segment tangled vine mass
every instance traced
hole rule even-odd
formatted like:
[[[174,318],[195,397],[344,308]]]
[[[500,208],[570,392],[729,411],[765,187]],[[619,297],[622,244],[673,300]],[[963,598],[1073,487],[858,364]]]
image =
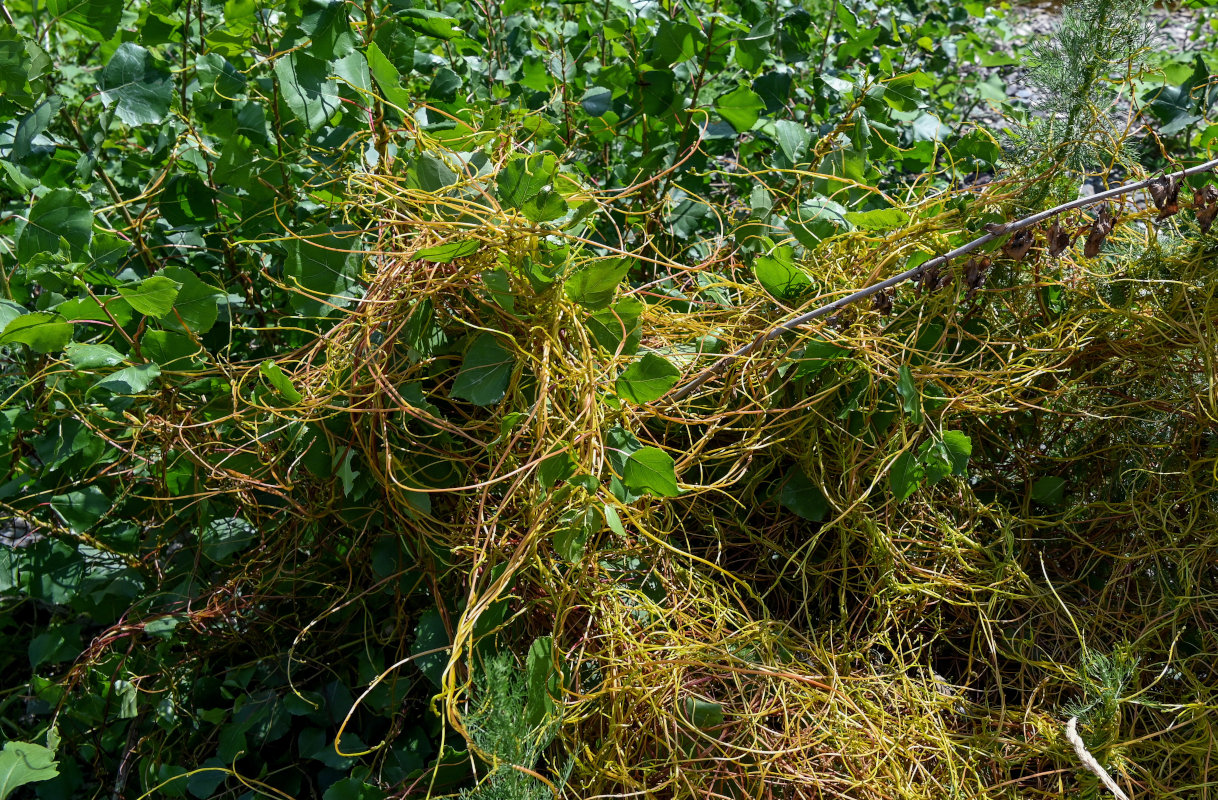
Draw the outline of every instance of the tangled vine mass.
[[[175,795],[309,797],[1004,798],[1098,797],[1115,784],[1130,797],[1210,797],[1218,726],[1218,269],[1218,187],[1202,149],[1150,170],[1090,93],[1068,104],[1070,157],[1094,164],[1112,190],[1076,202],[1079,166],[1020,146],[1052,135],[1034,121],[1002,138],[975,127],[911,174],[863,175],[853,150],[885,139],[879,111],[908,111],[922,78],[861,78],[827,122],[795,146],[734,88],[714,101],[728,133],[694,97],[689,110],[640,106],[643,119],[675,118],[666,157],[624,177],[592,158],[629,127],[593,88],[554,107],[589,116],[582,134],[545,110],[509,115],[491,103],[460,109],[409,94],[395,35],[351,11],[355,33],[329,33],[306,4],[260,91],[298,88],[319,47],[364,66],[323,113],[292,96],[267,105],[301,130],[291,172],[253,137],[175,157],[192,168],[124,197],[124,180],[74,188],[28,189],[4,255],[9,285],[3,320],[6,465],[0,595],[9,610],[4,735],[55,764],[26,782],[43,797]],[[213,32],[197,71],[234,96],[248,91],[236,45]],[[401,28],[464,53],[445,13],[402,7]],[[654,48],[690,49],[718,40],[712,22],[665,22]],[[778,166],[766,169],[715,147],[756,127]],[[867,35],[857,3],[821,31],[827,45]],[[186,218],[229,201],[263,228],[244,228],[224,214],[194,236]],[[342,141],[307,139],[342,112],[366,122]],[[110,106],[132,127],[146,108],[120,92]],[[485,57],[508,59],[514,45],[499,30]],[[843,56],[785,39],[828,64]],[[249,179],[229,200],[221,185]]]

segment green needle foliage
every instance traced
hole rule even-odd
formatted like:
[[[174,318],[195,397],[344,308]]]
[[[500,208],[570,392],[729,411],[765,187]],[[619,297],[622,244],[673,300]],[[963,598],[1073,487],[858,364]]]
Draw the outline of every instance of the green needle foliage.
[[[1105,174],[1116,165],[1129,169],[1134,161],[1126,146],[1126,130],[1131,123],[1133,98],[1126,96],[1122,108],[1117,101],[1119,90],[1144,73],[1155,33],[1148,20],[1151,0],[1080,0],[1064,5],[1060,21],[1050,37],[1035,44],[1027,58],[1024,83],[1033,90],[1037,100],[1028,122],[1014,129],[1011,153],[1018,164],[1049,173],[1049,178],[1036,183],[1028,205],[1033,208],[1047,197],[1048,187],[1065,187],[1053,177],[1076,182],[1081,174]]]
[[[462,791],[461,797],[470,800],[547,800],[553,796],[552,789],[530,773],[539,768],[539,761],[554,737],[553,720],[545,719],[535,727],[528,718],[528,711],[526,678],[510,653],[502,653],[486,659],[476,677],[464,718],[466,729],[477,748],[491,758],[490,771],[475,788]],[[529,773],[515,768],[524,767]]]

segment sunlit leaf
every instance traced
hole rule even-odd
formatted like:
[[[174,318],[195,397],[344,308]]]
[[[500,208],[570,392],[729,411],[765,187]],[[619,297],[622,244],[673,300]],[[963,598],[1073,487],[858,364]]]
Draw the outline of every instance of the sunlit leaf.
[[[626,486],[640,492],[648,492],[654,495],[674,497],[680,494],[675,474],[675,465],[671,456],[656,447],[645,446],[630,455],[625,464],[623,472],[623,480]]]
[[[761,98],[747,86],[737,86],[736,88],[716,98],[714,105],[719,114],[738,132],[742,133],[751,130],[753,126],[758,120],[765,106]]]
[[[162,275],[156,275],[140,281],[137,285],[120,287],[118,291],[134,310],[147,316],[161,318],[168,314],[173,307],[181,287],[180,283]]]
[[[101,73],[102,101],[108,105],[114,107],[119,118],[131,126],[161,123],[169,113],[173,95],[173,82],[170,73],[157,67],[151,53],[137,44],[126,42],[118,47]]]
[[[654,353],[646,353],[638,360],[629,365],[618,377],[615,386],[619,395],[636,404],[648,403],[660,398],[679,380],[681,374],[679,369],[666,359]]]

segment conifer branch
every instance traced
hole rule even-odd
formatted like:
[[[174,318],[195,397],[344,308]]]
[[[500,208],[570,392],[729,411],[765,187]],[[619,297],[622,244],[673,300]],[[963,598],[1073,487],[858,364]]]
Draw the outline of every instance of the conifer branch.
[[[1038,224],[1059,214],[1149,187],[1158,178],[1149,178],[1068,202],[1010,223],[992,227],[989,232],[945,254],[938,256],[904,272],[859,290],[845,297],[799,315],[760,334],[750,343],[722,356],[687,383],[674,389],[668,396],[674,403],[685,398],[736,359],[747,356],[762,345],[786,332],[899,284],[917,278],[925,271],[939,267],[998,238]],[[1174,173],[1170,176],[1178,180],[1211,170],[1218,166],[1218,158]]]

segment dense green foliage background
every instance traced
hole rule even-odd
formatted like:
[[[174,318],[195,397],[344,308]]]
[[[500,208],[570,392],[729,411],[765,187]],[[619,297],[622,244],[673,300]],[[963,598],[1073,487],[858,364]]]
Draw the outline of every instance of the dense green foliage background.
[[[545,451],[540,484],[636,507],[715,481],[765,512],[741,525],[759,529],[781,518],[817,531],[831,503],[784,450],[747,472],[677,478],[673,439],[629,429],[623,406],[651,404],[726,333],[709,325],[676,350],[662,350],[640,316],[747,307],[771,321],[843,281],[867,282],[888,232],[921,223],[906,209],[940,196],[923,226],[939,248],[964,242],[1001,214],[958,188],[998,176],[1018,178],[1005,210],[1017,214],[1072,195],[1084,169],[1136,171],[1203,157],[1215,138],[1209,53],[1151,55],[1110,89],[1147,108],[1148,134],[1063,164],[1035,144],[1050,142],[989,68],[1012,64],[1009,14],[989,3],[751,0],[436,3],[209,0],[16,0],[0,28],[0,257],[0,610],[0,798],[18,785],[41,798],[263,795],[341,799],[465,791],[500,760],[535,770],[552,783],[596,771],[631,785],[559,733],[568,641],[534,605],[547,593],[523,581],[480,596],[515,559],[474,560],[479,524],[452,539],[469,510],[456,489],[475,484],[540,402],[501,341],[524,337],[549,303],[577,307],[591,347],[631,361],[598,395],[612,466],[602,475]],[[961,433],[905,365],[884,388],[856,381],[832,401],[849,434],[880,448],[894,420],[945,416],[942,432],[898,457],[883,489],[898,500],[945,479],[969,494],[967,462],[982,433]],[[367,324],[365,349],[325,350],[345,321],[393,304],[376,266],[402,239],[417,242],[411,261],[431,276],[476,262],[477,288],[454,287],[450,307],[420,299],[394,327]],[[1032,458],[1025,496],[981,484],[985,502],[1063,508],[1092,499],[1083,479]],[[394,388],[397,406],[426,412],[410,420],[374,403],[360,364],[400,333],[415,375]],[[587,564],[603,529],[627,539],[621,519],[597,508],[563,520],[550,545],[559,564]],[[845,585],[817,611],[769,603],[775,619],[854,630]],[[856,272],[828,276],[803,268],[832,237],[854,232]],[[511,770],[483,786],[487,796],[549,796],[540,779]],[[374,459],[389,436],[358,415],[412,432],[399,475]],[[605,556],[604,571],[647,595],[651,564]],[[806,385],[845,349],[815,340],[794,369]],[[459,632],[469,645],[468,691],[455,692],[447,648]],[[693,729],[717,730],[725,711],[709,700],[680,705]],[[1030,411],[1007,432],[1022,453],[1047,452]],[[419,196],[438,197],[435,228],[399,226]],[[969,123],[985,107],[1025,122],[1004,135]],[[1038,294],[1047,318],[1065,313],[1060,284]],[[1180,632],[1180,645],[1214,653],[1196,626]],[[727,556],[729,569],[767,557],[760,546]],[[581,271],[570,267],[589,254],[630,254]],[[455,624],[479,596],[489,598],[463,634]],[[1093,114],[1067,141],[1108,131]],[[1213,595],[1213,557],[1193,576]],[[1213,496],[1199,493],[1195,507],[1212,522]],[[944,219],[976,221],[939,235]],[[705,796],[670,784],[659,794]]]

